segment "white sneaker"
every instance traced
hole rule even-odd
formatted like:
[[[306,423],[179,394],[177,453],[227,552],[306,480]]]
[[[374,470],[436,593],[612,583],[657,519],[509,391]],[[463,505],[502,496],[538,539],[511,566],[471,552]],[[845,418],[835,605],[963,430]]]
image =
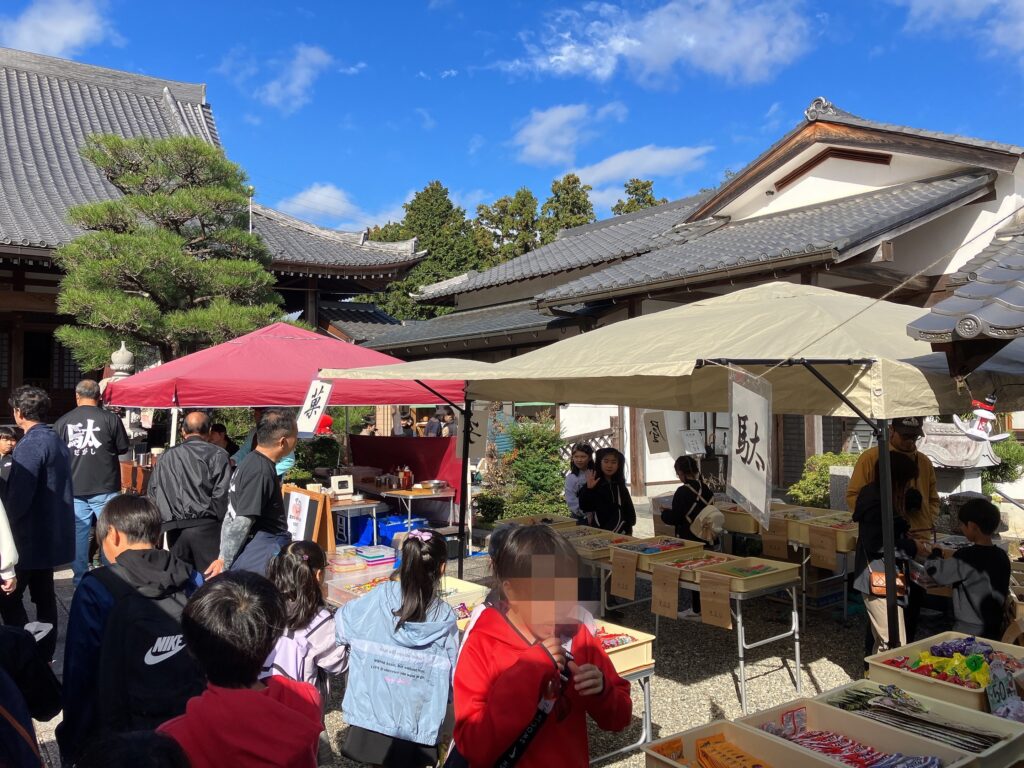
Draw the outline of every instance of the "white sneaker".
[[[678,617],[685,620],[701,620],[701,614],[692,610],[692,608],[688,608],[683,611],[679,612]]]

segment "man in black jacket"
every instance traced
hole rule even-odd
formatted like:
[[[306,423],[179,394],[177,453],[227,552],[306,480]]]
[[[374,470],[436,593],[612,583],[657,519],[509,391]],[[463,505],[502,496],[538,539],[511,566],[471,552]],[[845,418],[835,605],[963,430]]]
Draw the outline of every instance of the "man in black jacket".
[[[163,530],[167,535],[172,554],[202,574],[219,555],[221,523],[227,509],[231,472],[228,452],[208,441],[211,425],[209,417],[203,412],[195,411],[186,415],[182,426],[183,442],[165,452],[158,460],[149,484],[148,494],[160,510]]]

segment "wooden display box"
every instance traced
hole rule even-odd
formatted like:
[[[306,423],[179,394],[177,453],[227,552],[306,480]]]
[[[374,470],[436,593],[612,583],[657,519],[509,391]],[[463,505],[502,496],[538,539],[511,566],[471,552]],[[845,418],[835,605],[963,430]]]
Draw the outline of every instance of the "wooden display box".
[[[726,563],[706,567],[701,571],[712,573],[724,573],[732,576],[730,586],[730,592],[745,592],[754,591],[769,587],[783,585],[794,581],[799,575],[799,564],[754,557],[736,559]],[[760,565],[771,565],[774,570],[761,574],[746,576],[731,574],[729,569],[737,567],[748,568]]]
[[[602,529],[585,525],[578,525],[572,528],[557,529],[559,534],[571,542],[584,538],[597,535],[604,535],[610,533]]]
[[[571,542],[581,558],[587,560],[605,560],[610,557],[611,547],[615,544],[637,541],[635,537],[607,532],[604,532],[580,539],[576,539]]]
[[[836,531],[836,551],[842,553],[855,551],[858,537],[858,525],[852,522],[852,514],[847,512],[840,512],[826,516],[814,518],[803,526],[809,533],[809,526],[828,527]],[[837,525],[841,527],[832,527]]]
[[[637,571],[651,573],[653,563],[688,555],[694,557],[704,550],[704,543],[667,536],[658,536],[615,545],[615,548],[630,551],[629,547],[639,547],[643,545],[667,545],[672,548],[649,554],[639,553],[637,561]]]
[[[698,768],[696,753],[696,740],[720,734],[730,743],[760,761],[768,768],[793,768],[797,766],[809,768],[837,768],[839,764],[822,756],[810,755],[804,750],[744,725],[724,720],[717,720],[711,723],[657,740],[643,747],[646,768]]]
[[[534,525],[542,524],[547,525],[555,530],[560,530],[577,527],[577,523],[575,519],[567,516],[549,515],[533,515],[514,518],[508,518],[500,521],[501,524]]]
[[[617,673],[623,674],[652,665],[654,663],[653,650],[654,635],[648,634],[632,628],[617,625],[598,619],[596,623],[598,628],[603,628],[607,632],[613,634],[626,634],[636,638],[635,642],[612,648],[606,651]]]
[[[1024,752],[1024,725],[988,714],[969,709],[921,694],[915,693],[913,695],[930,713],[938,718],[978,731],[991,733],[1001,736],[1004,740],[985,751],[976,755],[974,765],[978,768],[1011,768],[1017,764]],[[879,684],[866,680],[859,680],[821,694],[813,699],[828,706],[828,701],[846,690],[870,691],[881,695]],[[851,712],[873,727],[877,721],[865,717],[857,712]]]
[[[764,724],[782,725],[784,713],[806,707],[806,729],[811,730],[824,730],[837,733],[889,754],[898,753],[914,756],[929,756],[941,758],[944,768],[966,768],[975,764],[975,756],[965,752],[895,728],[879,722],[870,722],[863,718],[815,700],[801,698],[773,708],[740,718],[737,722],[759,729]],[[802,747],[796,747],[801,753],[799,761],[792,765],[803,765],[808,756],[821,754]],[[785,739],[762,731],[770,738],[795,747],[792,743]]]
[[[987,695],[985,689],[972,689],[885,665],[887,659],[905,656],[913,660],[920,653],[939,643],[969,637],[961,633],[945,632],[892,650],[869,656],[864,660],[868,665],[867,677],[881,684],[892,683],[912,694],[920,694],[965,708],[983,712],[989,712]],[[1024,659],[1024,647],[988,640],[983,640],[995,649],[1015,658]]]
[[[719,507],[720,511],[723,513],[725,530],[734,533],[755,534],[759,532],[760,528],[759,522],[753,518],[750,514],[738,507],[725,508]]]
[[[787,540],[809,546],[810,538],[808,523],[816,518],[828,516],[835,513],[831,510],[809,507],[795,507],[777,512],[773,507],[772,516],[772,524],[770,530],[776,532],[780,529],[776,526],[784,522],[786,527]]]
[[[680,580],[699,583],[701,570],[708,568],[715,563],[711,563],[701,566],[679,570]],[[704,559],[708,559],[712,557],[723,558],[727,561],[734,561],[740,559],[740,557],[724,553],[711,551],[704,549],[697,557]],[[659,562],[668,565],[675,563],[692,560],[695,557],[685,554]]]

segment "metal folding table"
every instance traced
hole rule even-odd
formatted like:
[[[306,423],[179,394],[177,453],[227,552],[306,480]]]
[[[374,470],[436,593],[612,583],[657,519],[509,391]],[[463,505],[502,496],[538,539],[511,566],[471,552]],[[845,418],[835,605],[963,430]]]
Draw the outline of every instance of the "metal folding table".
[[[377,526],[377,509],[382,503],[378,501],[350,502],[334,501],[331,508],[333,513],[340,518],[344,519],[345,544],[352,545],[351,519],[369,514],[372,518],[372,533],[374,546],[378,543]]]
[[[621,677],[631,683],[636,682],[640,686],[643,698],[643,713],[641,719],[641,732],[640,739],[632,744],[612,751],[598,757],[591,758],[590,763],[592,765],[622,754],[628,753],[640,748],[653,740],[653,730],[651,708],[651,681],[654,674],[655,665],[651,664],[625,673],[620,673]]]

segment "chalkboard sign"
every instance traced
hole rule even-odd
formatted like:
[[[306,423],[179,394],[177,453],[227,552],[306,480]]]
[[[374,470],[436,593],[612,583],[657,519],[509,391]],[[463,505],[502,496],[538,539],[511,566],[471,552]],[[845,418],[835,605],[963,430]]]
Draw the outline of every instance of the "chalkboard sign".
[[[293,540],[317,541],[328,553],[334,552],[334,534],[332,522],[330,518],[331,512],[329,497],[321,493],[316,493],[291,485],[283,487],[285,511],[288,532]]]

